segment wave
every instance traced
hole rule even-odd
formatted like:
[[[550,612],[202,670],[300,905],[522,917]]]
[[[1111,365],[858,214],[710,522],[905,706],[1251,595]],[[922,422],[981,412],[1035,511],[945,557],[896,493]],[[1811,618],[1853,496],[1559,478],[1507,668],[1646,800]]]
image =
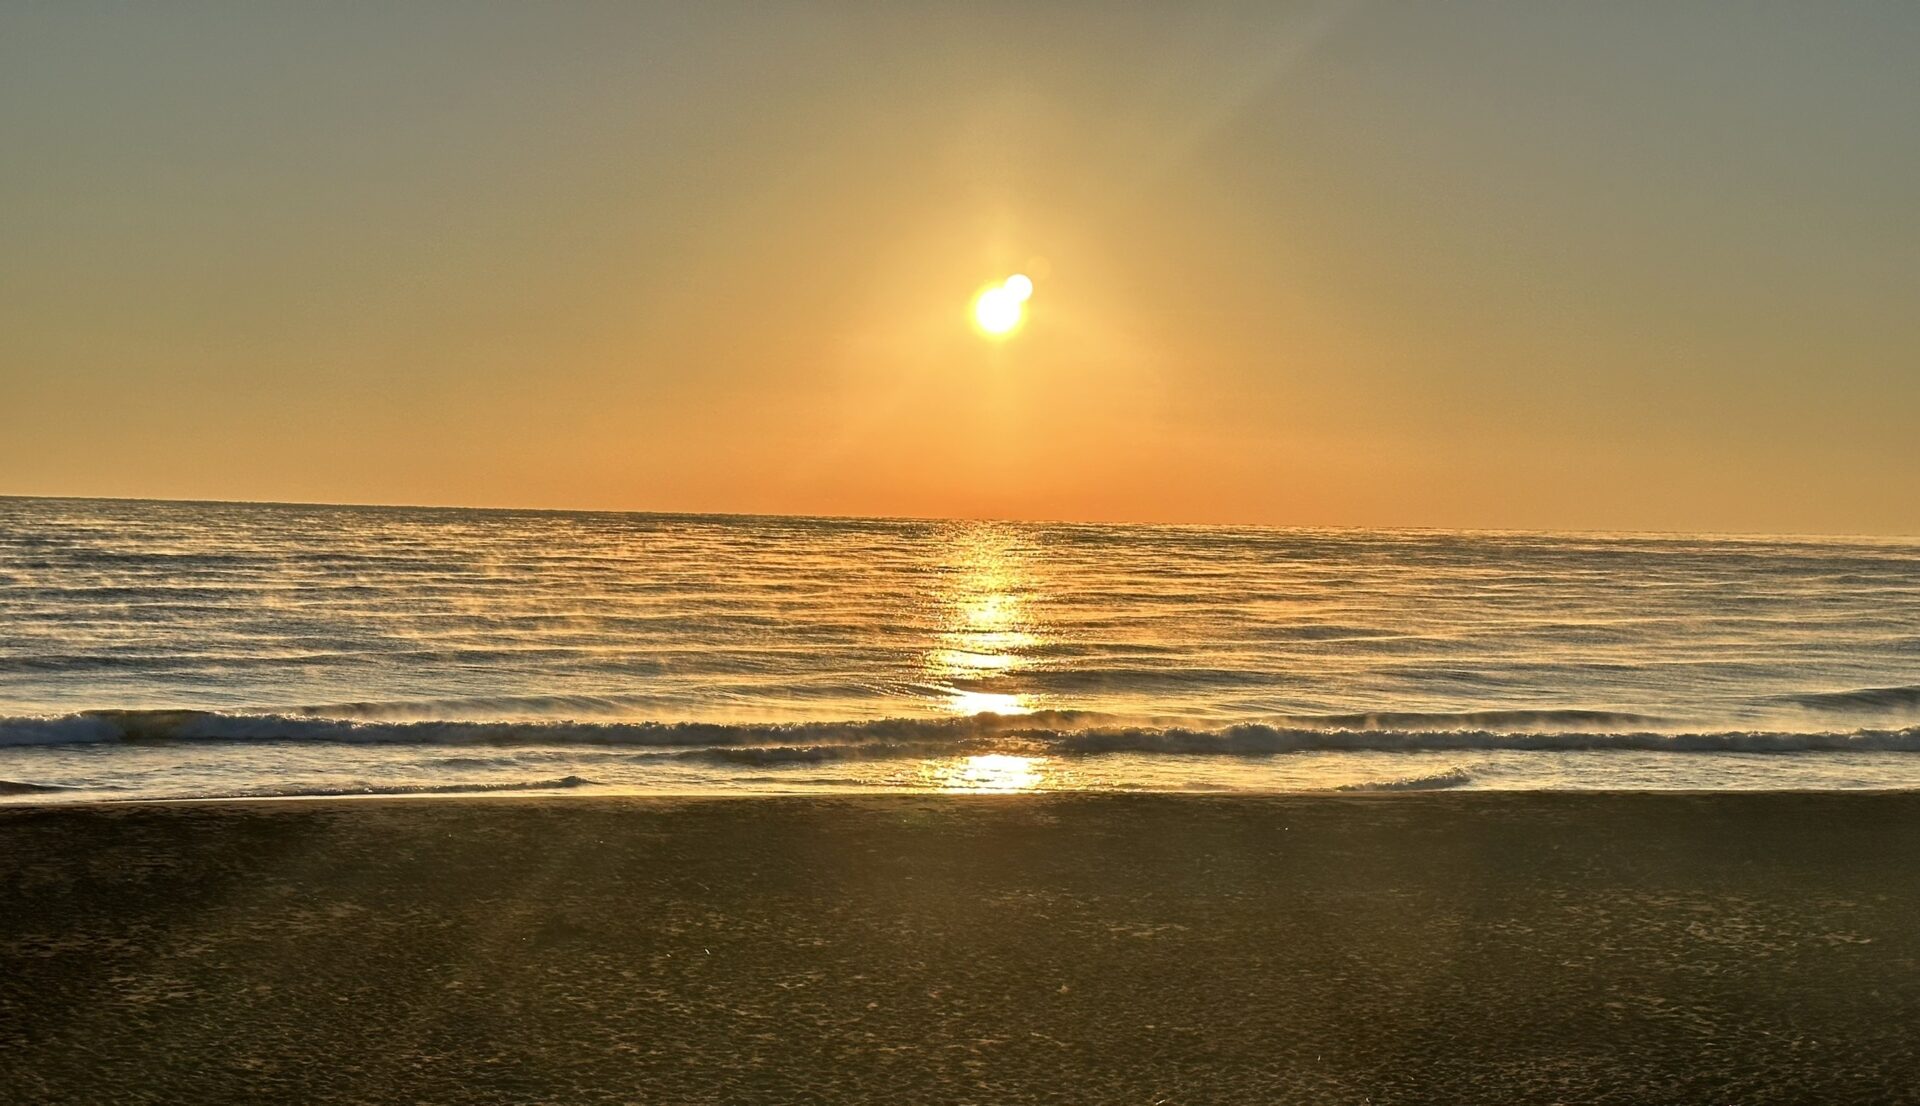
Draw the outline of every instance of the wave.
[[[335,788],[284,788],[238,791],[212,795],[195,795],[194,798],[233,799],[262,798],[305,798],[463,794],[565,790],[598,785],[597,781],[574,775],[554,779],[489,783],[463,783],[404,785],[370,785]]]
[[[1289,721],[1317,727],[1351,729],[1402,729],[1531,728],[1582,726],[1615,727],[1656,725],[1664,720],[1654,716],[1626,712],[1585,709],[1544,709],[1494,709],[1451,712],[1425,712],[1395,711],[1291,716]]]
[[[314,717],[300,714],[236,713],[194,710],[133,710],[109,709],[61,715],[0,718],[0,746],[160,741],[311,742],[374,744],[497,745],[606,745],[651,747],[734,746],[943,739],[957,740],[1037,729],[1061,729],[1082,723],[1089,715],[1072,711],[1048,711],[1022,715],[985,714],[941,719],[893,718],[851,722],[810,722],[733,724],[694,722],[546,721],[489,722],[454,720],[395,721]]]
[[[1472,775],[1463,768],[1455,767],[1442,772],[1375,782],[1370,782],[1342,785],[1333,789],[1342,792],[1383,792],[1441,790],[1464,786],[1473,782]]]
[[[1599,712],[1479,712],[1457,715],[1331,715],[1309,724],[1241,724],[1210,728],[1179,725],[1116,725],[1110,716],[1067,710],[1018,715],[983,714],[949,718],[893,718],[864,721],[738,724],[586,721],[483,722],[471,721],[385,721],[183,710],[97,710],[57,716],[0,718],[0,746],[160,742],[278,742],[502,747],[559,746],[625,747],[666,756],[744,763],[950,755],[1017,748],[1026,753],[1067,756],[1115,753],[1251,756],[1310,751],[1616,750],[1678,752],[1920,751],[1920,727],[1837,731],[1739,730],[1682,732],[1606,727]],[[1586,724],[1540,729],[1549,720]],[[1497,716],[1515,729],[1484,724]]]
[[[689,749],[653,755],[674,760],[736,766],[777,766],[787,764],[809,764],[838,761],[903,759],[949,755],[967,750],[969,745],[928,741],[912,743],[896,742],[762,746],[719,746]]]
[[[365,721],[426,721],[509,716],[520,717],[531,716],[556,719],[631,714],[659,704],[659,697],[640,695],[510,695],[458,697],[414,700],[360,701],[298,706],[285,713],[304,718]]]
[[[34,794],[56,793],[75,789],[59,785],[37,784],[28,782],[0,779],[0,796],[10,796]]]
[[[1720,752],[1780,753],[1822,751],[1920,752],[1920,726],[1899,729],[1832,732],[1746,730],[1682,733],[1646,731],[1547,731],[1517,732],[1476,729],[1420,730],[1321,730],[1241,724],[1223,729],[1091,730],[1061,736],[1058,749],[1073,753],[1136,752],[1171,754],[1258,755],[1312,751],[1398,752],[1441,751],[1630,751],[1693,753]]]
[[[1820,711],[1840,712],[1851,711],[1883,711],[1920,708],[1920,685],[1863,688],[1841,691],[1790,694],[1775,697],[1772,701]]]

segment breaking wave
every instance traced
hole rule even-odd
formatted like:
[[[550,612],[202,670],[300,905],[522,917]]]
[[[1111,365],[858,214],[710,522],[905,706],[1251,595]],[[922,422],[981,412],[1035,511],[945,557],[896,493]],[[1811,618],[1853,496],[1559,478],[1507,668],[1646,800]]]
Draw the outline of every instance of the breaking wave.
[[[1689,732],[1607,727],[1636,716],[1583,712],[1480,712],[1452,715],[1406,714],[1341,715],[1279,724],[1242,724],[1210,728],[1176,725],[1117,725],[1107,716],[1067,711],[1017,715],[984,714],[950,718],[895,718],[866,721],[743,724],[586,721],[387,721],[176,710],[102,710],[55,716],[0,718],[0,746],[159,742],[276,742],[460,746],[615,746],[659,751],[661,755],[726,763],[763,764],[962,753],[1016,745],[1053,756],[1122,753],[1251,756],[1307,751],[1623,750],[1673,752],[1920,751],[1920,727],[1815,731],[1757,729]]]
[[[1441,790],[1464,786],[1473,782],[1472,775],[1463,768],[1455,767],[1442,772],[1375,782],[1367,782],[1343,785],[1333,789],[1342,792],[1384,792]]]

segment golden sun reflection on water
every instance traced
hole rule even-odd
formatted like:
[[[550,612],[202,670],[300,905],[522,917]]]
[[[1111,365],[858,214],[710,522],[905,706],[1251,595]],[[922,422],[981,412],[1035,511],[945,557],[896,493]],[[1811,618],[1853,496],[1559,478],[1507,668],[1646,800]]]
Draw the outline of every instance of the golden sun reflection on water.
[[[1029,651],[1043,642],[1043,634],[1028,610],[1034,582],[1026,564],[1028,555],[1012,532],[996,525],[980,524],[955,528],[950,565],[933,600],[941,622],[935,644],[922,656],[921,667],[945,710],[955,714],[1028,714],[1037,709],[1035,696],[1019,686],[1018,673],[1034,664]]]
[[[1036,790],[1046,783],[1047,758],[999,754],[983,754],[929,762],[921,768],[921,783],[931,788],[946,791],[987,792],[1016,792]]]
[[[1017,667],[1020,658],[1004,653],[984,653],[961,650],[940,650],[929,654],[927,659],[931,664],[952,670],[971,669],[978,671],[1002,671]]]
[[[975,715],[987,713],[1003,715],[1021,715],[1033,713],[1036,708],[1032,705],[1028,696],[1017,694],[953,690],[949,694],[946,706],[953,713],[963,715]]]

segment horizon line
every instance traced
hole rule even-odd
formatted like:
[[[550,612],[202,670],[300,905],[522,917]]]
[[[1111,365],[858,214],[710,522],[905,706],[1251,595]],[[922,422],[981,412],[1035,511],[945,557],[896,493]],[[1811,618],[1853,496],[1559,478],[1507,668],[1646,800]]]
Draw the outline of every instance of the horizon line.
[[[1226,523],[966,516],[808,513],[752,511],[550,507],[394,502],[389,503],[283,499],[235,499],[108,495],[48,495],[0,493],[0,500],[32,500],[170,504],[195,506],[314,507],[383,510],[456,511],[567,515],[599,515],[755,519],[803,519],[850,522],[923,523],[969,523],[1038,526],[1094,526],[1205,530],[1412,532],[1481,535],[1549,535],[1562,536],[1847,541],[1920,543],[1920,533],[1876,534],[1853,532],[1816,532],[1457,526],[1419,524],[1394,525],[1230,522]]]

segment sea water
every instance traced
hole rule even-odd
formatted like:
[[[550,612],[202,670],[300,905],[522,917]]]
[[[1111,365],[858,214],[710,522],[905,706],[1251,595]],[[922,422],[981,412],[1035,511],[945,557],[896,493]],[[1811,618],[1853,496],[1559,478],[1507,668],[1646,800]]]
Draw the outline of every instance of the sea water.
[[[17,800],[538,790],[727,793],[899,790],[1390,790],[1444,788],[1902,788],[1920,785],[1920,542],[1870,539],[1144,526],[0,498],[0,791]]]

